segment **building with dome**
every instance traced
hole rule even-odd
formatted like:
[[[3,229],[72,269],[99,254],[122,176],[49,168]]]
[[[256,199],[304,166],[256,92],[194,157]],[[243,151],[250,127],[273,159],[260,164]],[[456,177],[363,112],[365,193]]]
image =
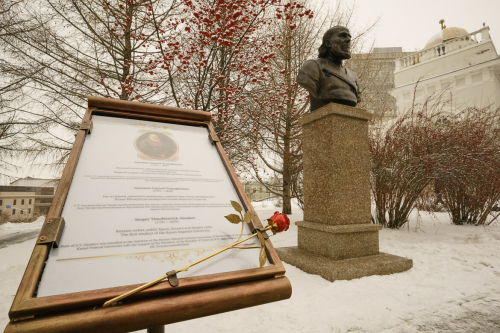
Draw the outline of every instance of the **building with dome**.
[[[489,27],[484,25],[480,30],[469,33],[464,29],[455,27],[447,28],[441,19],[441,31],[431,37],[423,49],[396,60],[396,68],[394,74],[394,88],[390,94],[396,98],[397,113],[401,113],[410,108],[413,102],[422,104],[429,96],[443,93],[442,99],[451,99],[449,107],[451,112],[455,109],[472,106],[481,108],[487,106],[500,107],[500,59],[489,34]]]

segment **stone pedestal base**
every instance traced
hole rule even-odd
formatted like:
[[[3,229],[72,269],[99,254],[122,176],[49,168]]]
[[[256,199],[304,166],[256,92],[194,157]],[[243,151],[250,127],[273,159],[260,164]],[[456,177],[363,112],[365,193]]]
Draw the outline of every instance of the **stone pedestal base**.
[[[334,260],[302,250],[297,247],[288,247],[286,248],[277,248],[276,250],[281,260],[298,268],[306,272],[306,273],[319,275],[327,280],[332,282],[336,280],[349,280],[374,275],[387,275],[406,271],[413,267],[413,260],[397,256],[383,253],[375,255],[361,257],[342,260]]]
[[[378,225],[370,224],[332,225],[304,221],[302,222],[296,222],[298,229],[298,247],[303,250],[327,257],[334,260],[340,260],[375,255],[379,254],[379,244],[378,231],[383,228]]]

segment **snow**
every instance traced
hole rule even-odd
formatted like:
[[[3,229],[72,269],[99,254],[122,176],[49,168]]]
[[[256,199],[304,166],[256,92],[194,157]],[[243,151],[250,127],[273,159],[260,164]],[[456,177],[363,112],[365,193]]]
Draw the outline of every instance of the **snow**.
[[[8,222],[0,225],[0,240],[10,237],[17,234],[22,234],[27,233],[33,231],[39,231],[44,222],[45,218],[43,215],[33,222],[29,223],[14,223]]]
[[[500,332],[500,230],[500,226],[481,227],[451,225],[447,213],[415,213],[411,215],[409,227],[398,230],[383,229],[380,233],[380,251],[413,259],[414,267],[406,272],[383,276],[372,276],[354,280],[329,282],[318,276],[307,274],[285,263],[286,274],[292,285],[292,296],[289,300],[174,324],[166,328],[171,332],[337,332]],[[35,238],[16,244],[12,244],[0,249],[0,274],[2,281],[0,288],[0,332],[8,322],[7,314],[35,242]],[[302,220],[302,212],[294,205],[290,230],[272,237],[274,247],[293,246],[297,244],[297,227],[293,222]],[[0,225],[0,248],[5,236],[38,229],[42,224],[39,220],[31,224],[19,224],[11,223]],[[254,205],[262,221],[268,218],[278,209],[271,202],[261,202]]]
[[[427,45],[429,45],[436,42],[437,41],[439,41],[439,43],[434,44],[436,45],[442,42],[443,40],[443,31],[440,31],[434,35],[430,38],[426,44]]]
[[[8,246],[12,239],[19,235],[33,233],[33,231],[39,231],[45,218],[41,217],[32,223],[6,223],[0,225],[0,275],[1,279],[0,290],[0,333],[8,323],[8,312],[33,249],[36,239],[36,233],[30,240]]]

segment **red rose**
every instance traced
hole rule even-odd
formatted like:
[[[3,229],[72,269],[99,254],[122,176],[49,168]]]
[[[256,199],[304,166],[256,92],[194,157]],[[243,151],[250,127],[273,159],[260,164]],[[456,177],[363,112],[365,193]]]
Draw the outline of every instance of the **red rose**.
[[[269,219],[268,220],[268,224],[273,226],[271,230],[274,234],[284,231],[288,230],[290,223],[290,221],[286,214],[279,213],[277,210],[274,215]]]

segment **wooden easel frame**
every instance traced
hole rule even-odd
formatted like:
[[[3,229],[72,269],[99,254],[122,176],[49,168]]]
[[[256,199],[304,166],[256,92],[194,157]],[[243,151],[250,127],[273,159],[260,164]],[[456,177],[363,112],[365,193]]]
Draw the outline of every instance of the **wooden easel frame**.
[[[108,308],[101,308],[104,302],[139,286],[140,284],[58,295],[37,298],[35,294],[52,244],[36,244],[9,312],[10,323],[4,332],[94,332],[127,332],[201,317],[285,299],[291,297],[291,285],[284,275],[285,270],[272,244],[267,239],[266,246],[268,260],[272,265],[265,267],[193,277],[181,278],[179,286],[174,288],[166,281],[136,294],[122,304]],[[211,114],[207,112],[95,97],[89,97],[87,110],[82,121],[82,125],[76,136],[75,141],[47,216],[46,220],[60,217],[87,133],[91,127],[92,116],[96,115],[207,127],[208,137],[216,147],[219,155],[234,186],[244,209],[252,214],[251,230],[263,227],[210,123]]]

